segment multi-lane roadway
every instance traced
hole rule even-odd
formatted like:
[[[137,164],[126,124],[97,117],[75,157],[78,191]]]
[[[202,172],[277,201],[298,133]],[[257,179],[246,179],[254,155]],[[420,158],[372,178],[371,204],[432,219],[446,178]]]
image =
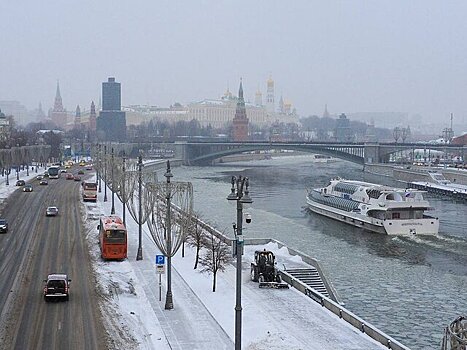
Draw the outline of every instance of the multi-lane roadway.
[[[29,181],[34,187],[33,193],[23,192],[20,186],[0,207],[1,216],[9,221],[9,231],[5,234],[0,234],[0,349],[105,349],[108,343],[98,303],[99,296],[90,263],[83,225],[83,216],[80,203],[80,182],[66,180],[63,175],[60,179],[50,180],[48,185],[40,186],[38,180]],[[46,303],[43,298],[43,280],[51,273],[67,273],[72,280],[69,301]],[[46,217],[45,213],[47,206],[58,206],[60,215],[54,217]]]

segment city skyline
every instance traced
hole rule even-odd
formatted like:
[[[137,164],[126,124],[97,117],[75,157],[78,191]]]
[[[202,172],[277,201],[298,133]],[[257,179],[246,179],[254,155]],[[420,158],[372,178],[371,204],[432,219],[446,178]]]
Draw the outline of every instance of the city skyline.
[[[376,3],[356,2],[330,2],[323,4],[299,1],[292,4],[284,2],[223,2],[203,1],[199,4],[183,1],[161,5],[143,0],[138,7],[125,2],[114,8],[109,0],[96,3],[89,1],[64,5],[54,0],[41,5],[33,1],[0,4],[1,12],[9,14],[9,20],[0,24],[2,54],[0,58],[0,100],[17,100],[33,110],[41,101],[45,111],[52,105],[55,82],[60,79],[64,107],[73,111],[78,104],[87,108],[92,100],[98,101],[100,83],[110,76],[115,76],[123,83],[122,105],[145,104],[168,106],[176,102],[186,103],[218,96],[228,86],[234,91],[240,76],[244,78],[245,100],[254,101],[258,86],[266,99],[266,81],[271,74],[276,83],[276,105],[281,95],[288,96],[301,116],[322,115],[325,103],[333,114],[363,112],[399,112],[423,116],[423,122],[448,123],[451,111],[459,123],[467,123],[467,109],[462,95],[467,89],[467,63],[463,58],[467,44],[461,35],[467,28],[463,18],[467,5],[462,2],[438,3],[434,1],[384,1]]]

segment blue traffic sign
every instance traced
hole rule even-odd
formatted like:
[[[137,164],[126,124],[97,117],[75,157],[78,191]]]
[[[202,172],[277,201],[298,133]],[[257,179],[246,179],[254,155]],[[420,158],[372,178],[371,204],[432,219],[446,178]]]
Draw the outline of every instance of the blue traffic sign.
[[[165,256],[163,255],[156,255],[156,264],[159,265],[164,265],[165,263]]]

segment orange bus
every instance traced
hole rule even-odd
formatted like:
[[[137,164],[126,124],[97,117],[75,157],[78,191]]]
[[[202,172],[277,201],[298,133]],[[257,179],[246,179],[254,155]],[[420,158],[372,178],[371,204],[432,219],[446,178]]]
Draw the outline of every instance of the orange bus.
[[[93,182],[83,182],[83,191],[82,193],[83,201],[91,201],[96,202],[97,200],[97,183]]]
[[[113,259],[122,260],[127,258],[127,231],[121,218],[117,216],[104,216],[100,218],[100,222],[98,227],[99,231],[99,241],[102,259],[107,260]]]

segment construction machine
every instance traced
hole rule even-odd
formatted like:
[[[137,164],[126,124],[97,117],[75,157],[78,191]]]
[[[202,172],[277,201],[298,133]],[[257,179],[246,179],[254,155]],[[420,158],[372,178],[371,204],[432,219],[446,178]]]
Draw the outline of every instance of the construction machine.
[[[271,288],[284,289],[289,288],[288,284],[282,281],[280,274],[276,267],[275,256],[271,251],[264,250],[262,251],[255,251],[254,262],[251,263],[251,280],[255,282],[259,282],[259,288]]]

